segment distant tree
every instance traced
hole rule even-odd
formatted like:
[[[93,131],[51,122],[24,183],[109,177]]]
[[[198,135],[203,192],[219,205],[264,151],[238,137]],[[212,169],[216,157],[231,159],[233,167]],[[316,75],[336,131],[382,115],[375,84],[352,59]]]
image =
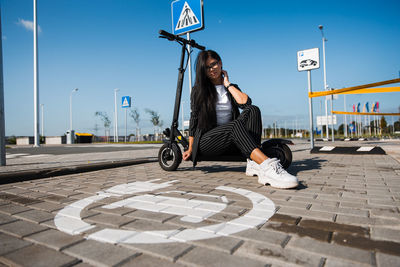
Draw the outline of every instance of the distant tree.
[[[400,121],[396,121],[395,123],[394,121],[394,130],[396,131],[400,131]]]
[[[154,127],[154,132],[156,135],[156,130],[158,126],[159,126],[161,121],[160,120],[160,114],[159,116],[158,112],[148,109],[145,109],[146,113],[148,113],[151,117],[150,121],[151,121]]]
[[[107,138],[107,142],[108,140],[108,136],[109,130],[111,123],[111,121],[108,116],[107,113],[103,112],[105,113],[101,112],[97,111],[96,113],[95,111],[95,116],[100,118],[102,120],[104,127],[105,131],[105,135]]]
[[[339,135],[343,135],[344,133],[344,124],[341,124],[338,128],[338,133]]]
[[[380,123],[381,128],[383,132],[384,133],[388,133],[388,129],[386,120],[384,116],[381,116]]]
[[[135,121],[136,125],[136,138],[138,142],[139,140],[139,132],[140,130],[139,125],[140,119],[140,115],[137,109],[135,108],[132,110],[130,110],[130,117]]]

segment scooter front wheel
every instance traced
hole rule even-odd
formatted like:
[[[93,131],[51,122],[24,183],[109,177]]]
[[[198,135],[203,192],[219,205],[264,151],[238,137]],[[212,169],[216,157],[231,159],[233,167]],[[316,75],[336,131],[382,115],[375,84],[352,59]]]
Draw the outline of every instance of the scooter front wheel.
[[[176,170],[179,165],[182,161],[182,155],[181,151],[179,147],[176,143],[173,143],[169,146],[168,144],[164,144],[160,149],[158,155],[158,159],[160,167],[166,171],[172,171]]]

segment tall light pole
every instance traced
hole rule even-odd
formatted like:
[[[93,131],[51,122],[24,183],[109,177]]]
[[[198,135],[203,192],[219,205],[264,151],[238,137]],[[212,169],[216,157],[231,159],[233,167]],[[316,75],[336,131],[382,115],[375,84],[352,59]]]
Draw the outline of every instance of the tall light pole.
[[[324,36],[323,30],[323,26],[321,25],[318,26],[320,30],[322,35],[323,49],[323,66],[324,82],[324,86],[325,92],[328,88],[327,89],[326,75],[326,67],[325,48],[325,43],[327,40]],[[327,99],[325,96],[325,108],[326,126],[326,136],[328,140],[329,138],[329,131],[328,116]]]
[[[41,135],[44,139],[44,104],[40,104],[41,108],[41,116],[42,114],[41,119]]]
[[[33,9],[34,12],[33,17],[33,23],[34,45],[34,147],[39,147],[40,145],[39,134],[39,91],[38,70],[38,36],[37,15],[37,0],[33,0],[34,4]]]
[[[77,91],[78,91],[78,88],[76,88],[72,90],[70,94],[70,131],[74,130],[73,129],[72,118],[72,94]]]
[[[118,121],[117,104],[117,93],[119,90],[120,89],[116,88],[114,90],[114,98],[115,102],[114,116],[114,142],[118,142]]]
[[[0,166],[6,166],[6,151],[5,128],[4,106],[4,92],[3,75],[2,44],[2,39],[1,18],[1,8],[0,10]]]

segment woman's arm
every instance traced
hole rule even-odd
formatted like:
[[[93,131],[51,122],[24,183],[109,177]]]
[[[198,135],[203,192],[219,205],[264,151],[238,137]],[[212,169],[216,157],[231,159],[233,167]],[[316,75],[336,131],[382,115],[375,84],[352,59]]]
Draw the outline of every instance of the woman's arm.
[[[194,138],[193,136],[189,136],[189,146],[188,150],[184,151],[182,156],[184,161],[190,160],[189,159],[192,153],[192,150]]]
[[[234,86],[229,82],[229,78],[227,72],[228,71],[222,70],[224,76],[223,81],[225,88],[227,88],[235,100],[238,104],[246,104],[248,100],[248,95],[242,92]]]

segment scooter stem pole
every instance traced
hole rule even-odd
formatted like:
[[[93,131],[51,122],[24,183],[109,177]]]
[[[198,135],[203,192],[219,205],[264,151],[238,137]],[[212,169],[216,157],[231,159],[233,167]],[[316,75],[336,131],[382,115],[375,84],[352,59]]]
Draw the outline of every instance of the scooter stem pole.
[[[173,129],[178,129],[178,120],[180,105],[181,100],[183,83],[184,77],[184,73],[185,71],[183,67],[185,58],[185,51],[186,47],[183,43],[182,48],[180,63],[178,78],[176,96],[175,100],[174,113],[172,123],[170,136],[170,140],[174,140],[175,136],[175,130]]]

